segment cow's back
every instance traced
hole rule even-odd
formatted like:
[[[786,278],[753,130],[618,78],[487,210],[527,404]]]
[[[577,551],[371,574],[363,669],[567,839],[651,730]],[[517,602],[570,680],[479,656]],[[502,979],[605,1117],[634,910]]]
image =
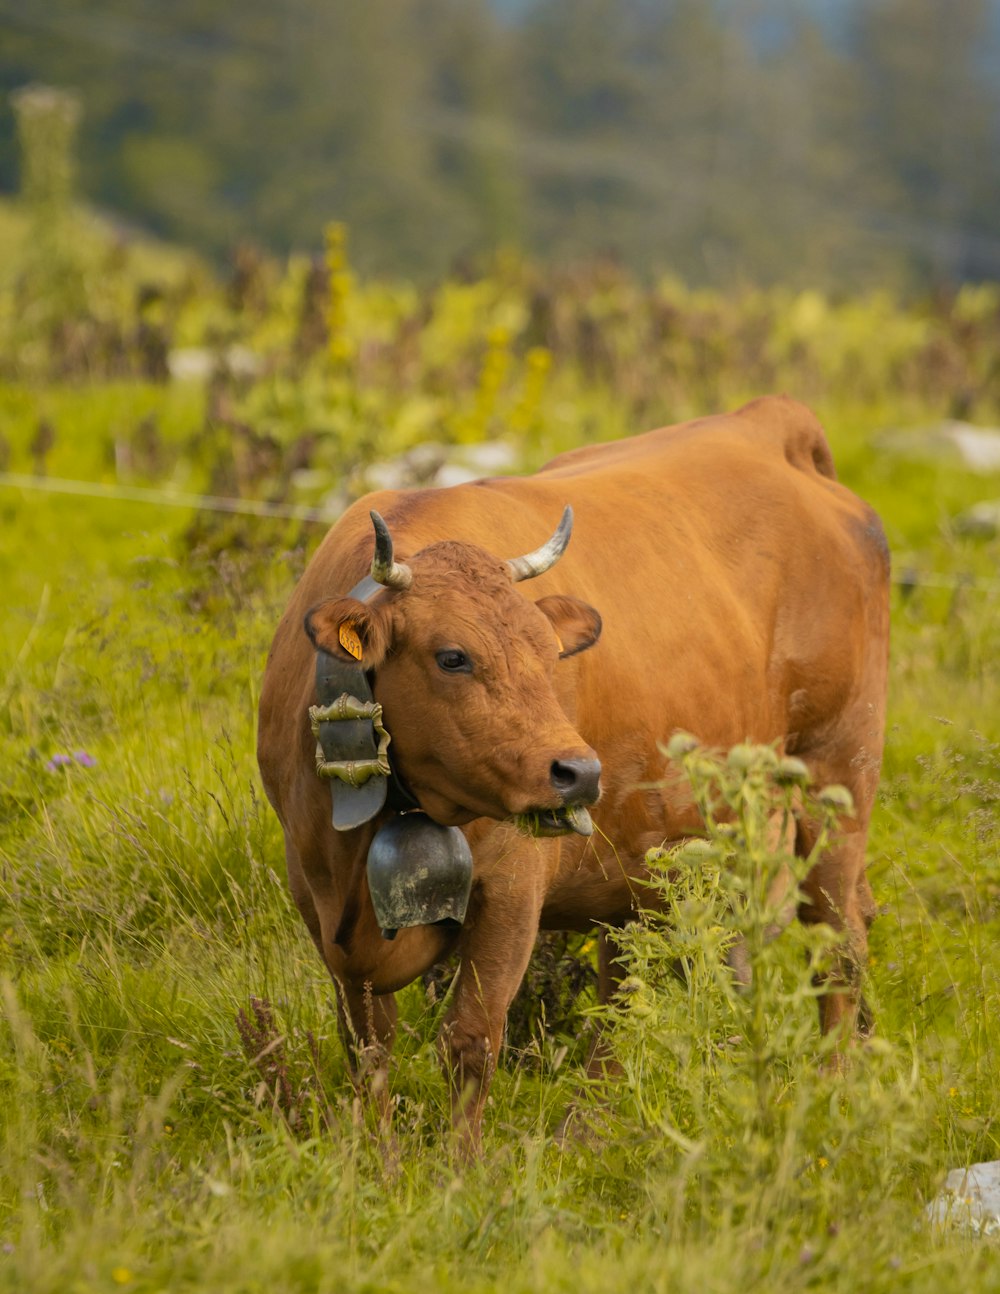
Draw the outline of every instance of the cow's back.
[[[879,519],[869,507],[837,481],[822,426],[806,407],[785,398],[768,398],[730,414],[665,428],[610,445],[583,448],[557,458],[531,479],[493,482],[490,490],[509,491],[533,509],[541,498],[550,518],[565,501],[575,508],[574,538],[563,561],[538,584],[537,593],[564,592],[594,603],[604,618],[603,638],[578,664],[574,695],[578,729],[600,754],[606,768],[604,813],[622,853],[636,853],[693,826],[687,803],[664,782],[663,744],[677,728],[693,731],[708,744],[723,748],[744,740],[774,743],[805,754],[846,725],[883,690],[888,626],[888,552]],[[556,897],[553,925],[568,919]],[[575,904],[582,884],[575,872],[570,886]]]
[[[555,457],[540,470],[538,476],[566,478],[594,473],[627,475],[659,465],[669,471],[671,462],[680,460],[687,454],[717,453],[721,447],[745,446],[755,457],[765,452],[807,472],[811,470],[834,480],[836,476],[832,456],[820,422],[808,407],[786,396],[761,397],[731,414],[714,415],[668,426],[616,442],[580,447]]]

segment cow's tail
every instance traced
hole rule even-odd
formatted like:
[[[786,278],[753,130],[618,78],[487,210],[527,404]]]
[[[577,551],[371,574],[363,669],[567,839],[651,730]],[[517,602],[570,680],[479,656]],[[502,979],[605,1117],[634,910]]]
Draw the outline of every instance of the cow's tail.
[[[813,472],[835,481],[837,476],[830,448],[822,426],[815,414],[805,405],[786,395],[762,397],[739,409],[739,414],[753,420],[759,428],[765,428],[773,438],[777,432],[778,444],[789,464],[802,471]]]
[[[819,474],[832,480],[836,480],[837,476],[831,450],[822,427],[818,420],[814,419],[812,425],[800,426],[790,431],[786,438],[786,458],[792,465],[804,470],[814,470]]]

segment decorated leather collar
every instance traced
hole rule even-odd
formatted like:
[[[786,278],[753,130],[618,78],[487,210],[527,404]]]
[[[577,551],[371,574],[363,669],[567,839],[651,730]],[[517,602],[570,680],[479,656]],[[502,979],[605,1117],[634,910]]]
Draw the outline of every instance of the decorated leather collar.
[[[374,699],[369,676],[360,665],[344,663],[322,650],[317,650],[316,683],[317,703],[308,709],[312,730],[316,740],[316,773],[331,784],[333,826],[339,831],[353,830],[374,818],[385,807],[400,812],[420,808],[418,802],[399,777],[389,756],[390,735],[384,725],[381,705]],[[351,590],[350,596],[364,602],[382,587],[368,576]]]

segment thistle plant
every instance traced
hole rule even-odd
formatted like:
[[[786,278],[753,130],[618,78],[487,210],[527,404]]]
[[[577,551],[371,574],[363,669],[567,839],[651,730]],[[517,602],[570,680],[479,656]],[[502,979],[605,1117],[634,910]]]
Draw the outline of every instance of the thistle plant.
[[[742,1209],[765,1205],[755,1193],[765,1182],[772,1205],[799,1188],[804,1174],[816,1172],[887,1121],[891,1109],[901,1129],[911,1079],[894,1073],[894,1052],[885,1043],[872,1043],[858,1072],[845,1079],[824,1072],[821,1062],[835,1044],[819,1035],[816,999],[842,938],[837,930],[792,921],[800,899],[799,885],[838,830],[839,817],[852,811],[851,795],[841,786],[811,789],[806,765],[765,746],[738,745],[724,756],[704,749],[688,734],[676,734],[666,749],[675,775],[685,779],[705,825],[702,835],[649,853],[648,910],[617,936],[626,970],[617,1002],[609,1009],[610,1047],[624,1074],[627,1100],[647,1128],[657,1130],[664,1153],[682,1152],[683,1181],[727,1183],[725,1195]],[[796,818],[805,812],[820,828],[809,857],[794,854]],[[863,1100],[850,1095],[856,1084],[864,1088]]]

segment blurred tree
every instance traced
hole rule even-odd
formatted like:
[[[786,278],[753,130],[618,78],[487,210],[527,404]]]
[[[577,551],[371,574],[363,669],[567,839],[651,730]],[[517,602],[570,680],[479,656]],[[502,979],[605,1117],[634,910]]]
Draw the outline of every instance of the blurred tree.
[[[419,7],[430,63],[429,102],[423,118],[437,137],[436,168],[452,196],[467,212],[469,245],[477,249],[518,242],[522,235],[522,206],[524,201],[508,95],[511,72],[511,47],[509,37],[497,26],[487,0],[424,0]]]
[[[519,159],[531,181],[527,213],[532,242],[550,254],[571,258],[597,251],[624,251],[637,233],[634,217],[645,209],[636,165],[645,87],[635,59],[635,4],[604,0],[534,0],[517,32],[512,103],[519,129]]]
[[[70,218],[74,171],[73,145],[80,114],[80,103],[72,94],[41,85],[29,85],[11,96],[17,120],[21,154],[21,195],[31,223],[22,256],[23,273],[19,292],[23,327],[48,339],[57,323],[84,310],[85,296],[82,270],[75,252]]]
[[[459,252],[519,240],[537,254],[572,258],[612,250],[650,273],[671,267],[697,282],[784,278],[852,284],[869,275],[909,275],[916,281],[1000,275],[1000,0],[784,0],[526,0],[498,16],[495,0],[245,0],[241,6],[210,0],[48,0],[44,6],[0,0],[0,90],[36,81],[78,88],[85,107],[79,157],[88,196],[165,234],[219,254],[247,236],[275,248],[318,247],[323,224],[337,218],[351,225],[353,257],[363,267],[420,274],[437,273]],[[14,121],[0,116],[0,185],[16,183]]]
[[[283,7],[285,29],[282,86],[290,95],[277,123],[267,131],[272,145],[262,186],[265,198],[260,211],[269,237],[280,227],[300,246],[316,239],[316,224],[326,216],[347,220],[352,227],[355,252],[360,264],[399,270],[432,262],[439,231],[448,239],[448,210],[433,181],[431,144],[417,122],[425,95],[426,61],[412,54],[421,41],[416,0],[387,0],[375,6],[364,0],[342,0],[336,5],[318,5],[310,0],[293,0]]]
[[[885,206],[887,231],[909,247],[915,270],[924,277],[954,282],[967,277],[1000,276],[1000,241],[997,218],[1000,189],[1000,87],[985,58],[991,42],[996,43],[998,14],[983,0],[950,0],[946,6],[934,0],[870,0],[855,11],[853,51],[864,78],[865,128],[893,182],[892,198]]]

